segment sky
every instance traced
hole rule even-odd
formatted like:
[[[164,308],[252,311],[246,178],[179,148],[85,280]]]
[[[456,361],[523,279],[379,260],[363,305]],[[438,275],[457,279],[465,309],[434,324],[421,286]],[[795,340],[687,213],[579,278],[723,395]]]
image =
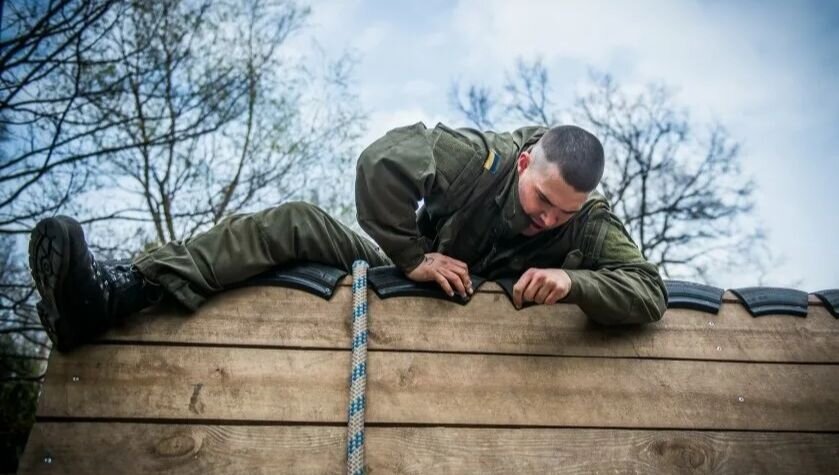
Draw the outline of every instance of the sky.
[[[677,105],[685,107],[698,122],[717,120],[740,142],[743,171],[756,180],[756,217],[768,231],[768,248],[783,261],[769,272],[765,285],[786,285],[793,282],[806,291],[839,287],[839,249],[834,240],[839,234],[836,182],[839,177],[839,2],[755,1],[529,1],[475,0],[406,2],[347,0],[315,0],[309,26],[299,41],[315,38],[328,52],[350,51],[357,59],[355,78],[362,107],[369,112],[368,130],[363,140],[367,144],[394,127],[422,121],[431,127],[439,121],[456,126],[469,125],[451,107],[447,96],[453,81],[500,87],[517,59],[541,59],[550,71],[558,104],[569,103],[592,69],[612,74],[621,85],[632,87],[656,81],[672,89]],[[755,285],[755,275],[742,275],[734,269],[717,279],[730,287]]]

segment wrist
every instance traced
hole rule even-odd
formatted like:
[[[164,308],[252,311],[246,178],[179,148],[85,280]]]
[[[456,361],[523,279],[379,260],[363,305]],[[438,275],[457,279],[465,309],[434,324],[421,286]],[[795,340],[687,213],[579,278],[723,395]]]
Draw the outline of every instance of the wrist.
[[[569,286],[569,290],[565,297],[561,300],[571,303],[575,303],[578,299],[582,291],[581,287],[580,278],[578,271],[574,270],[567,270],[563,269],[563,273],[564,271],[568,277],[570,282]]]

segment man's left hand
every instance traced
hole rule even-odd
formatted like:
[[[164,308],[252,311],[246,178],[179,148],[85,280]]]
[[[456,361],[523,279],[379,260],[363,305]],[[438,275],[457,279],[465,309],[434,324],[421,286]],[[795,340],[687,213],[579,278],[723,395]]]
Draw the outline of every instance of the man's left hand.
[[[523,302],[530,301],[540,304],[553,304],[567,296],[571,287],[571,280],[567,273],[561,269],[546,269],[530,268],[523,274],[513,288],[513,297],[514,305],[518,308],[522,307]]]

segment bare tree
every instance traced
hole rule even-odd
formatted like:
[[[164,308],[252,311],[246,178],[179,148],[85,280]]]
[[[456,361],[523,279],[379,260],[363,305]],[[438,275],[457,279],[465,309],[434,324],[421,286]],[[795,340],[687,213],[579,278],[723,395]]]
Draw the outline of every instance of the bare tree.
[[[761,231],[746,231],[740,221],[752,211],[753,182],[742,174],[739,164],[739,145],[732,141],[724,127],[716,123],[695,131],[686,112],[677,110],[668,91],[662,86],[652,85],[633,95],[620,90],[609,75],[594,76],[591,90],[577,99],[575,114],[579,122],[590,125],[602,140],[610,158],[607,176],[602,185],[603,192],[626,224],[646,258],[660,266],[665,275],[689,276],[711,281],[710,271],[717,263],[743,259],[763,236]]]
[[[102,38],[90,33],[95,29],[106,32],[114,26],[107,21],[108,14],[120,9],[122,3],[115,0],[66,0],[40,2],[12,1],[0,2],[0,27],[4,33],[0,42],[0,141],[3,145],[0,155],[0,334],[3,348],[0,360],[4,382],[40,380],[40,369],[49,347],[34,310],[34,293],[23,249],[25,236],[38,219],[66,208],[90,183],[91,171],[87,165],[90,159],[103,151],[90,149],[91,136],[109,131],[114,124],[93,124],[81,122],[84,98],[101,94],[103,90],[87,89],[82,79],[88,67],[87,54]],[[104,64],[110,58],[98,58]]]
[[[15,381],[37,381],[41,379],[49,347],[44,340],[41,326],[32,306],[34,289],[28,282],[28,269],[15,249],[14,240],[9,236],[1,236],[0,241],[0,322],[0,383]]]
[[[0,472],[11,473],[17,469],[17,459],[26,441],[29,430],[33,423],[40,383],[44,375],[49,348],[37,317],[32,307],[34,290],[28,280],[28,270],[15,248],[16,236],[0,235],[0,428]]]
[[[348,96],[329,97],[342,89],[333,81],[307,97],[307,88],[319,78],[285,58],[281,47],[289,36],[301,27],[309,11],[289,3],[252,0],[227,4],[209,1],[161,0],[133,5],[100,54],[124,58],[119,64],[107,66],[92,77],[125,78],[111,95],[98,97],[91,105],[93,121],[121,123],[117,134],[102,136],[99,149],[113,148],[112,142],[136,143],[138,147],[116,151],[102,158],[101,165],[127,202],[135,203],[136,212],[127,214],[134,220],[148,219],[154,226],[154,240],[159,242],[188,237],[207,225],[218,222],[223,216],[256,205],[280,202],[304,190],[314,176],[310,171],[321,161],[340,166],[345,153],[338,148],[358,135],[362,117]],[[350,63],[338,60],[338,81],[345,80],[343,68]],[[330,101],[317,104],[311,97]],[[140,50],[141,54],[129,55],[132,50]]]
[[[593,74],[587,90],[579,94],[574,104],[562,112],[553,105],[548,71],[541,62],[525,63],[520,61],[513,74],[508,74],[503,94],[496,94],[487,89],[476,89],[481,97],[465,102],[453,93],[453,106],[478,127],[495,121],[482,115],[485,111],[502,110],[520,122],[550,127],[558,123],[561,115],[596,133],[606,149],[607,163],[601,190],[625,224],[645,257],[659,266],[665,276],[713,281],[713,269],[735,265],[744,270],[761,271],[764,233],[747,219],[752,209],[753,182],[742,174],[739,164],[739,148],[722,125],[698,126],[692,123],[687,112],[678,109],[666,88],[656,83],[637,93],[630,93],[619,87],[609,75]]]
[[[106,14],[121,7],[116,0],[82,1],[65,0],[42,2],[2,2],[2,28],[5,34],[0,42],[0,131],[6,144],[0,156],[0,234],[23,234],[28,232],[33,221],[42,216],[54,213],[69,203],[87,185],[89,176],[84,161],[104,151],[84,147],[92,135],[105,132],[114,124],[79,124],[80,109],[85,97],[103,92],[84,88],[81,79],[87,65],[84,55],[102,39],[90,34],[95,25],[104,32],[113,26],[105,21]]]
[[[346,168],[351,157],[351,144],[360,134],[364,118],[346,82],[353,63],[345,57],[327,63],[319,72],[303,65],[312,64],[312,54],[297,60],[282,48],[289,36],[299,30],[310,11],[287,1],[212,2],[207,0],[157,0],[143,3],[126,0],[66,0],[46,2],[4,2],[2,12],[4,36],[0,46],[0,128],[8,145],[0,158],[0,234],[26,234],[40,217],[79,206],[78,197],[91,188],[99,190],[110,185],[127,192],[90,212],[81,212],[86,223],[114,218],[154,224],[154,239],[160,241],[188,236],[204,225],[216,222],[224,215],[261,204],[274,203],[300,194],[337,168]],[[340,208],[349,197],[332,195],[322,198]]]
[[[492,96],[492,91],[488,86],[471,85],[462,93],[459,85],[456,81],[450,88],[450,102],[458,112],[462,115],[471,123],[481,129],[489,129],[494,127],[493,119],[495,115],[496,102]],[[466,97],[461,97],[463,93]]]

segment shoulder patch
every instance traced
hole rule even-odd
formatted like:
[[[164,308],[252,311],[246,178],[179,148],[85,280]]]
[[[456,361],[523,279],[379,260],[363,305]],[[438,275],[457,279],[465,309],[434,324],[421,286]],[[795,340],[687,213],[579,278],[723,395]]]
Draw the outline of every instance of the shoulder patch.
[[[500,167],[501,159],[498,153],[494,149],[490,148],[488,155],[484,163],[483,168],[489,171],[492,175],[496,173]]]

